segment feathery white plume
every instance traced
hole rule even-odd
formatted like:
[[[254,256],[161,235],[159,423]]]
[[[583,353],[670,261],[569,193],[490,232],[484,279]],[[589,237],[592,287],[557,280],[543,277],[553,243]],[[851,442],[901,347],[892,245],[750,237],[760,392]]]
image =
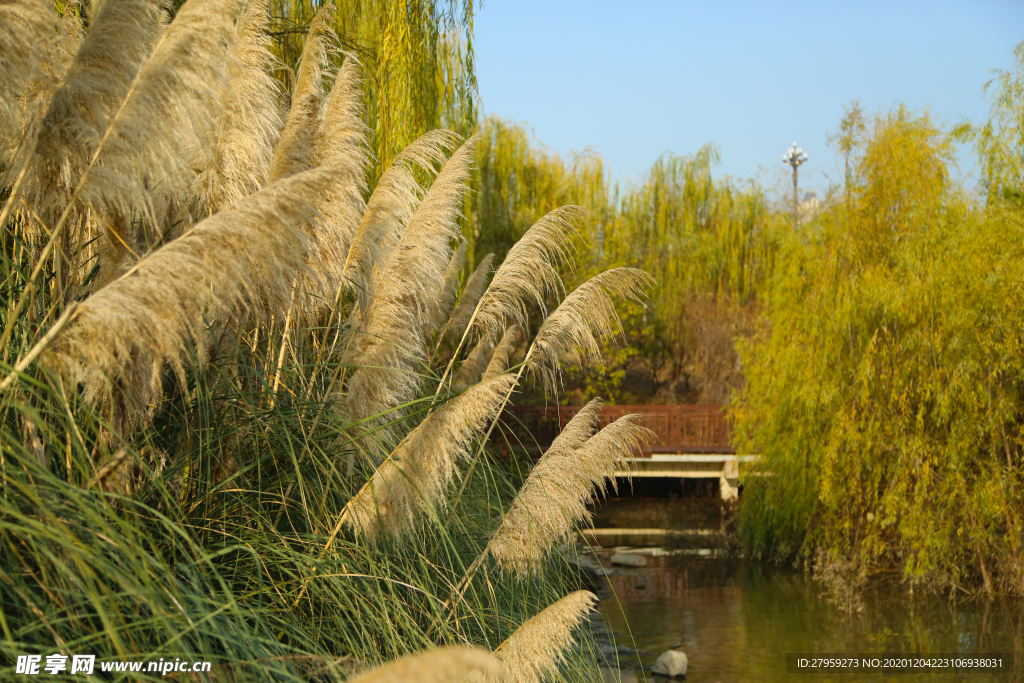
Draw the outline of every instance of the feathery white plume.
[[[0,73],[4,74],[0,82],[0,166],[4,166],[25,127],[28,117],[26,95],[33,82],[47,77],[50,46],[53,42],[56,24],[52,6],[43,0],[0,0]]]
[[[521,328],[517,325],[512,325],[506,330],[498,344],[491,355],[482,377],[485,380],[505,372],[509,368],[510,360],[517,344],[521,339]]]
[[[481,261],[468,279],[456,305],[444,329],[443,335],[460,340],[487,284],[495,254],[489,253]]]
[[[563,597],[520,626],[493,654],[501,661],[506,683],[541,683],[550,675],[554,674],[566,651],[573,644],[573,634],[590,612],[594,609],[598,599],[592,592],[580,590]]]
[[[188,167],[194,150],[214,144],[222,99],[227,83],[228,54],[234,40],[234,21],[238,6],[236,0],[188,0],[177,13],[148,60],[140,70],[101,144],[102,148],[80,195],[86,202],[116,216],[129,217],[139,208],[152,216],[149,186],[165,182]]]
[[[310,255],[310,267],[318,275],[320,292],[312,281],[303,288],[311,294],[332,297],[342,282],[345,259],[366,208],[363,197],[370,154],[366,136],[367,129],[361,118],[363,112],[359,65],[350,54],[336,76],[314,143],[314,152],[317,165],[345,170],[344,180],[336,185],[331,192],[323,197],[318,207],[321,217],[311,225],[312,251]],[[320,308],[315,299],[307,303],[307,307],[315,310]]]
[[[245,11],[236,24],[236,39],[229,67],[225,101],[217,144],[199,180],[197,189],[201,192],[211,215],[263,187],[266,183],[282,123],[277,104],[280,87],[270,73],[276,61],[268,48],[269,0],[250,0]]]
[[[69,371],[75,380],[85,384],[87,399],[101,400],[109,383],[142,406],[156,403],[161,393],[161,370],[168,361],[180,376],[184,374],[183,359],[188,343],[202,340],[207,321],[237,315],[252,304],[256,290],[277,308],[286,305],[290,284],[303,264],[305,237],[300,227],[314,212],[315,201],[337,178],[330,170],[316,169],[279,181],[196,225],[191,231],[141,259],[127,275],[119,278],[92,295],[77,308],[76,323],[66,328],[52,350],[57,363]],[[201,355],[205,347],[200,343],[197,348]]]
[[[654,439],[653,433],[640,425],[641,415],[626,415],[584,441],[597,419],[599,400],[590,402],[567,426],[533,469],[499,528],[487,546],[491,555],[506,572],[524,575],[539,570],[554,544],[566,537],[578,523],[589,522],[592,515],[586,506],[596,492],[605,492],[609,480],[614,487],[614,472],[625,468],[625,461],[635,450]]]
[[[489,337],[482,337],[461,365],[453,380],[453,387],[458,391],[479,382],[488,365],[488,356],[494,345]]]
[[[557,268],[562,264],[571,264],[571,239],[578,235],[578,224],[587,216],[587,210],[578,206],[564,206],[549,212],[530,228],[520,240],[511,248],[479,302],[474,327],[479,333],[486,332],[497,338],[511,321],[519,325],[524,330],[528,330],[529,306],[534,303],[545,315],[548,297],[561,297],[564,289]]]
[[[474,674],[485,675],[497,681],[501,680],[501,666],[494,656],[480,649],[467,647],[447,647],[432,651],[413,654],[390,664],[387,664],[349,680],[348,683],[457,683]]]
[[[392,456],[377,470],[369,483],[349,503],[349,525],[374,541],[383,531],[401,537],[411,531],[419,514],[429,513],[444,504],[444,491],[452,478],[460,461],[467,459],[475,439],[497,414],[516,379],[509,375],[502,375],[473,387],[439,407],[408,435]]]
[[[540,371],[547,387],[552,388],[560,365],[562,355],[569,351],[580,351],[595,361],[600,360],[602,352],[600,338],[608,338],[621,333],[621,325],[611,294],[639,302],[644,294],[644,288],[653,284],[653,278],[642,270],[631,268],[614,268],[599,274],[584,283],[566,297],[556,310],[549,315],[539,330],[534,342],[534,353],[530,362],[530,369]]]
[[[442,278],[442,282],[435,292],[433,305],[428,317],[426,333],[435,332],[445,322],[445,318],[449,315],[455,301],[455,295],[458,287],[460,274],[465,258],[465,254],[468,244],[466,240],[461,239],[458,247],[452,256]]]
[[[425,134],[406,147],[382,176],[372,194],[351,245],[344,268],[344,278],[358,298],[360,309],[364,310],[373,297],[374,287],[374,271],[383,268],[420,201],[422,190],[414,174],[417,169],[430,174],[435,172],[434,165],[442,163],[447,159],[449,151],[457,146],[461,138],[451,131],[435,130]]]
[[[334,5],[329,2],[322,5],[314,18],[306,38],[301,58],[298,77],[293,91],[291,107],[274,156],[268,178],[272,181],[312,168],[315,164],[314,153],[314,139],[318,130],[323,97],[322,73],[327,63],[328,48],[337,39],[333,27],[335,10]]]
[[[472,139],[462,145],[445,165],[393,251],[381,275],[372,303],[365,316],[365,331],[354,340],[350,358],[358,368],[350,378],[346,404],[351,415],[359,420],[392,409],[414,398],[420,384],[419,374],[425,360],[423,329],[431,306],[430,296],[439,284],[451,252],[450,241],[460,236],[457,221],[466,187],[473,146]]]
[[[42,123],[24,194],[45,223],[51,228],[68,203],[71,193],[99,147],[100,142],[123,103],[142,65],[150,55],[162,29],[160,19],[163,3],[158,0],[106,0],[98,11],[67,72],[63,84],[53,95]]]

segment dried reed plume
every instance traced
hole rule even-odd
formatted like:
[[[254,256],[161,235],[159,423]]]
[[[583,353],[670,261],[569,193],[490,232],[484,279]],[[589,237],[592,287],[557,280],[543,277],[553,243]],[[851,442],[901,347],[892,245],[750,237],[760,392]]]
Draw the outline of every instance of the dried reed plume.
[[[299,226],[312,215],[317,198],[336,180],[338,173],[318,168],[277,182],[196,225],[192,230],[139,261],[130,272],[98,291],[79,306],[75,325],[68,327],[53,349],[56,363],[85,385],[87,399],[101,402],[106,394],[104,387],[113,384],[115,393],[142,406],[158,403],[161,392],[161,370],[167,361],[183,379],[182,355],[186,354],[188,341],[201,342],[208,321],[230,317],[253,305],[253,292],[272,298],[270,306],[280,308],[287,303],[289,285],[302,265],[306,240]],[[199,343],[196,350],[202,355],[204,345]]]
[[[157,217],[171,214],[180,194],[195,182],[190,169],[198,150],[214,145],[227,78],[228,54],[234,39],[234,21],[238,8],[236,0],[188,0],[158,42],[149,60],[141,67],[121,107],[111,121],[85,177],[79,181],[80,197],[103,217],[106,229],[102,234],[100,284],[117,275],[130,255],[132,262],[172,226]],[[138,233],[130,232],[135,212],[140,212],[150,228],[141,227]],[[153,202],[158,194],[162,202]]]
[[[455,390],[459,391],[480,381],[488,365],[489,354],[495,345],[489,337],[482,337],[461,365],[453,380],[453,386]]]
[[[299,72],[292,96],[291,108],[275,152],[269,173],[269,180],[274,181],[311,168],[315,165],[314,154],[314,140],[319,127],[320,113],[324,97],[322,79],[322,73],[327,64],[328,50],[337,39],[333,28],[335,11],[334,5],[329,2],[322,5],[314,18],[307,36],[301,57]]]
[[[427,325],[425,332],[436,332],[445,321],[453,306],[462,268],[465,260],[465,254],[468,244],[466,240],[462,239],[452,256],[442,277],[442,281],[434,296],[434,303],[428,316]]]
[[[408,435],[392,456],[376,471],[371,480],[347,505],[348,524],[373,541],[384,531],[400,537],[413,529],[418,514],[432,512],[444,503],[444,491],[454,475],[458,463],[469,456],[475,438],[495,417],[516,380],[511,375],[502,375],[476,385],[438,408]]]
[[[598,362],[602,354],[602,346],[599,339],[621,334],[621,325],[611,294],[641,302],[645,287],[654,284],[653,278],[643,270],[630,268],[616,268],[598,274],[575,289],[542,324],[534,341],[530,364],[531,369],[540,372],[547,387],[553,388],[562,356],[571,351],[578,351]]]
[[[366,188],[366,175],[371,153],[367,141],[367,128],[362,120],[363,111],[360,68],[354,56],[349,55],[337,74],[314,140],[314,152],[316,165],[346,170],[346,175],[319,204],[320,219],[314,222],[312,235],[314,247],[310,262],[320,276],[331,296],[341,283],[345,259],[366,207],[363,195]]]
[[[54,47],[54,59],[60,63],[65,74],[85,36],[85,28],[79,15],[82,5],[78,0],[68,0],[65,5],[64,12],[61,20],[60,33]]]
[[[348,683],[459,683],[473,674],[487,676],[489,680],[502,681],[502,668],[495,656],[480,649],[468,647],[447,647],[431,651],[417,653],[350,679]]]
[[[258,190],[266,184],[276,145],[281,132],[282,120],[277,106],[280,86],[270,73],[276,62],[268,47],[269,0],[251,0],[236,26],[236,40],[229,66],[227,89],[217,145],[199,180],[198,188],[211,215]]]
[[[480,262],[477,267],[468,279],[456,305],[441,335],[457,339],[461,338],[486,287],[495,255],[494,253],[488,253]]]
[[[550,675],[554,674],[566,651],[573,643],[573,633],[593,610],[598,600],[597,596],[587,590],[580,590],[563,597],[524,623],[493,653],[502,663],[502,672],[507,683],[541,683]]]
[[[434,165],[446,162],[449,151],[457,147],[462,138],[448,130],[434,130],[423,135],[404,149],[381,177],[368,202],[345,262],[343,276],[358,298],[360,310],[364,310],[373,298],[374,286],[374,269],[381,269],[401,237],[422,196],[422,190],[414,174],[418,170],[432,175],[435,171]]]
[[[63,84],[54,94],[41,124],[24,193],[45,224],[52,229],[58,216],[69,202],[71,193],[96,152],[110,124],[121,107],[142,65],[151,54],[162,28],[160,22],[162,3],[157,0],[106,0],[93,18],[90,27],[67,72]],[[163,125],[158,115],[156,123]]]
[[[529,305],[534,304],[546,315],[548,297],[562,297],[563,287],[557,268],[562,265],[571,264],[571,239],[578,235],[578,224],[587,216],[587,210],[578,206],[565,206],[551,211],[534,224],[510,250],[481,298],[475,315],[474,328],[481,332],[485,331],[495,337],[501,334],[510,322],[518,323],[523,330],[529,330]]]
[[[24,129],[29,116],[25,95],[35,81],[46,78],[48,62],[56,26],[52,5],[42,0],[0,0],[0,73],[5,74],[0,81],[0,166],[5,166]]]
[[[5,68],[6,88],[0,85],[0,164],[16,152],[12,143],[20,143],[19,161],[24,162],[37,138],[39,126],[57,89],[61,86],[68,69],[81,45],[85,31],[78,13],[79,5],[75,0],[65,2],[63,14],[57,23],[50,8],[45,7],[45,33],[35,36],[36,41],[25,53],[10,56],[15,59],[0,57],[0,68]],[[18,38],[32,37],[32,28],[39,29],[38,22],[31,27],[23,15],[11,18],[14,26],[24,29],[24,35],[19,34]],[[15,85],[20,92],[16,104],[7,112],[9,116],[4,116],[4,90],[11,91]],[[5,128],[19,124],[23,127],[20,139],[3,142]],[[14,61],[20,56],[26,65],[21,73],[13,73],[6,69],[4,62]],[[22,168],[21,163],[15,162],[17,169]],[[2,18],[0,24],[4,24],[8,18]],[[12,133],[17,134],[14,128],[9,128]]]
[[[460,236],[457,221],[465,191],[474,142],[473,138],[462,145],[447,162],[397,244],[380,276],[375,296],[365,318],[365,331],[357,335],[352,347],[352,357],[358,368],[350,378],[346,403],[351,416],[359,419],[390,410],[414,398],[420,386],[420,374],[425,358],[423,330],[433,303],[431,296],[439,285],[451,253],[450,241]]]
[[[59,25],[59,31],[51,45],[49,59],[43,61],[45,77],[36,79],[25,93],[25,104],[28,114],[26,125],[26,141],[31,143],[35,139],[36,127],[43,119],[55,92],[62,84],[69,68],[82,44],[86,31],[79,13],[81,6],[77,0],[67,0]]]
[[[516,346],[520,342],[522,334],[521,329],[518,325],[512,325],[506,330],[498,344],[492,353],[482,377],[484,381],[505,372],[509,367],[511,358]]]
[[[128,217],[138,207],[147,207],[149,192],[144,182],[164,183],[169,175],[188,167],[195,150],[215,143],[217,122],[220,118],[222,100],[228,81],[228,55],[234,41],[234,22],[238,9],[236,0],[188,0],[178,12],[135,79],[120,110],[111,123],[95,165],[81,193],[82,199],[95,206],[105,206],[112,214]]]
[[[615,421],[581,444],[582,440],[596,420],[599,403],[593,400],[570,423],[534,468],[488,546],[491,555],[504,571],[524,576],[539,569],[553,545],[564,539],[578,523],[590,521],[591,514],[587,506],[595,492],[604,493],[609,480],[614,487],[614,472],[625,468],[625,461],[633,452],[654,439],[654,433],[640,425],[641,415],[627,415]],[[583,421],[578,427],[572,426],[578,419]]]

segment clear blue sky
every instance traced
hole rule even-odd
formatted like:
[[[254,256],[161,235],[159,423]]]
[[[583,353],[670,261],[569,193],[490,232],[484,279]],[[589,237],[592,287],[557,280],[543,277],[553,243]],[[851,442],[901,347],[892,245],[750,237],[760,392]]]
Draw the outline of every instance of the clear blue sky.
[[[983,122],[989,110],[981,91],[993,68],[1010,69],[1014,44],[1024,39],[1024,0],[975,0],[971,2],[710,2],[485,0],[474,21],[477,68],[483,111],[530,124],[538,141],[563,154],[590,147],[601,153],[615,180],[640,179],[663,151],[690,154],[708,141],[720,145],[722,160],[715,173],[770,182],[783,170],[782,155],[795,139],[811,157],[801,170],[801,187],[821,191],[827,187],[826,175],[838,179],[836,157],[825,142],[851,100],[858,99],[871,114],[902,102],[919,111],[928,106],[935,119],[949,126],[965,118]],[[975,158],[965,151],[959,169],[969,174]]]

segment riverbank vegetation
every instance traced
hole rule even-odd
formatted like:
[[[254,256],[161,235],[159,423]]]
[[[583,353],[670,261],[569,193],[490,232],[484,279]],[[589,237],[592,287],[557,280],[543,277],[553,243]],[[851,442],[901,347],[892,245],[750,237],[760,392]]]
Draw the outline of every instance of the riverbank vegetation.
[[[1024,282],[1024,207],[1018,199],[1021,180],[1024,50],[1019,45],[1015,72],[999,74],[990,87],[995,100],[990,122],[945,131],[930,117],[901,107],[869,118],[852,106],[840,128],[836,143],[849,168],[844,187],[834,188],[814,222],[784,240],[759,333],[742,345],[746,387],[734,403],[737,447],[763,456],[755,472],[748,472],[742,514],[745,540],[756,555],[812,560],[821,566],[846,567],[847,581],[877,570],[897,570],[912,588],[1024,595],[1024,402],[1024,358],[1021,335]],[[980,196],[966,190],[952,171],[955,141],[975,140],[981,161]]]
[[[346,10],[384,21],[380,7],[317,7],[297,56],[281,34],[272,42],[272,7],[265,1],[189,0],[172,9],[151,0],[109,0],[87,5],[14,0],[0,4],[0,189],[0,259],[0,666],[12,668],[20,655],[95,655],[99,661],[184,660],[213,662],[217,680],[335,680],[411,653],[459,645],[396,665],[396,680],[462,680],[474,670],[482,680],[587,680],[595,676],[594,652],[571,643],[593,602],[564,572],[556,547],[587,514],[585,503],[648,433],[630,416],[598,431],[594,402],[535,465],[494,459],[487,446],[497,417],[525,375],[555,383],[571,349],[597,353],[619,329],[615,300],[641,301],[651,277],[636,268],[615,268],[566,287],[559,272],[570,267],[585,214],[578,206],[552,207],[512,244],[495,273],[460,282],[466,244],[458,224],[479,139],[432,128],[434,113],[402,127],[395,123],[410,106],[391,89],[426,77],[412,66],[392,83],[364,83],[397,67],[377,53],[366,70],[333,30]],[[367,28],[381,51],[394,47],[376,23]],[[439,112],[448,106],[440,87],[422,96]],[[283,92],[276,54],[294,61]],[[489,348],[485,364],[458,362],[471,351]],[[419,21],[440,22],[433,5],[423,4]],[[451,37],[438,25],[429,29],[441,43]]]

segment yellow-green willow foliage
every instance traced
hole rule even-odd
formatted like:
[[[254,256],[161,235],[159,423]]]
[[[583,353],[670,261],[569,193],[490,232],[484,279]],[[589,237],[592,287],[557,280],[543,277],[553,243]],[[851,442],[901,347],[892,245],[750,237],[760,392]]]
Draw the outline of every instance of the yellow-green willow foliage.
[[[569,202],[587,208],[593,217],[581,239],[581,266],[577,273],[565,275],[576,284],[607,268],[636,266],[654,274],[659,286],[649,306],[629,305],[622,309],[627,345],[617,350],[609,346],[604,362],[569,378],[569,384],[586,385],[586,398],[599,394],[615,401],[639,399],[617,395],[626,367],[641,365],[656,387],[675,381],[698,365],[702,384],[695,398],[723,402],[739,381],[732,339],[746,326],[760,290],[771,276],[780,230],[791,230],[788,219],[773,212],[762,189],[756,185],[712,178],[712,167],[718,160],[718,148],[709,144],[692,156],[664,155],[640,185],[612,190],[600,157],[591,151],[568,161],[533,144],[527,128],[492,116],[482,121],[472,190],[467,210],[470,263],[477,262],[487,253],[496,253],[498,265],[511,245],[546,211]]]
[[[989,121],[978,127],[965,123],[957,127],[956,132],[960,139],[974,140],[981,164],[981,185],[986,192],[989,202],[1007,200],[1024,210],[1024,130],[1024,41],[1017,44],[1014,52],[1016,63],[1011,71],[997,71],[994,78],[985,84],[983,91],[994,94]]]
[[[649,367],[655,382],[678,379],[698,354],[732,355],[731,341],[725,340],[724,349],[710,349],[707,331],[695,330],[694,318],[736,319],[735,309],[752,306],[771,274],[780,232],[792,229],[786,218],[773,212],[761,188],[753,183],[740,185],[728,178],[714,180],[711,167],[718,161],[718,148],[709,143],[692,156],[665,155],[657,161],[642,184],[624,191],[617,211],[606,220],[592,242],[599,245],[593,259],[595,269],[630,264],[652,273],[660,285],[648,308],[631,311],[627,333]],[[706,388],[704,398],[726,399],[726,387]]]
[[[472,0],[410,0],[399,2],[382,1],[335,0],[334,25],[342,50],[354,56],[362,65],[365,76],[363,94],[371,145],[376,157],[370,180],[372,185],[402,149],[425,132],[438,128],[450,128],[466,136],[477,124],[477,93],[472,36],[474,10]],[[291,2],[276,0],[271,5],[271,34],[275,40],[275,51],[280,60],[290,68],[285,79],[290,89],[304,45],[306,33],[322,3],[306,0]]]
[[[606,262],[650,263],[675,290],[661,293],[664,298],[676,298],[681,291],[694,290],[743,302],[753,299],[771,270],[777,231],[764,194],[756,184],[738,185],[730,179],[713,180],[711,169],[720,156],[717,147],[709,143],[692,156],[664,155],[655,163],[643,184],[624,193],[617,216],[604,229],[602,256]]]
[[[872,569],[898,569],[912,585],[951,586],[975,583],[988,590],[1024,593],[1024,429],[1024,223],[1019,214],[977,205],[949,176],[952,142],[930,119],[901,108],[875,118],[865,146],[852,148],[849,192],[831,196],[817,221],[786,242],[779,257],[763,334],[743,347],[747,387],[734,406],[739,450],[761,454],[757,472],[747,475],[741,530],[755,554],[816,557]]]
[[[475,171],[466,210],[469,225],[466,231],[470,244],[468,259],[472,266],[489,253],[495,253],[499,265],[509,248],[540,218],[557,207],[569,204],[583,206],[599,217],[610,212],[608,185],[600,156],[589,152],[578,155],[570,162],[531,143],[531,135],[524,126],[492,116],[481,121]]]

